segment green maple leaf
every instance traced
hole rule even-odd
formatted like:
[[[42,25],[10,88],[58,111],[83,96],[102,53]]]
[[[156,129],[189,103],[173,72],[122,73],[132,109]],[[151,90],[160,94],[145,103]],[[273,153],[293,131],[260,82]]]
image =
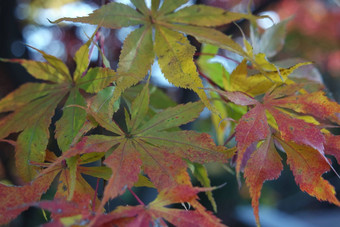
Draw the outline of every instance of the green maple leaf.
[[[143,25],[130,33],[124,42],[118,66],[118,72],[130,74],[117,81],[117,85],[116,94],[114,100],[118,98],[125,89],[137,83],[143,79],[148,72],[154,59],[157,55],[159,65],[169,82],[179,87],[192,89],[197,93],[207,107],[214,109],[209,102],[205,93],[202,89],[203,85],[199,77],[193,60],[193,56],[195,49],[181,32],[194,36],[201,42],[212,44],[249,58],[240,45],[233,41],[229,36],[225,35],[221,32],[211,28],[229,23],[233,21],[245,18],[252,20],[260,18],[249,14],[229,12],[222,9],[203,5],[194,5],[175,11],[179,7],[187,2],[187,0],[174,1],[170,0],[165,0],[161,6],[159,1],[152,1],[151,9],[148,9],[144,1],[137,0],[133,0],[136,10],[126,5],[114,2],[107,4],[96,10],[88,16],[75,18],[62,18],[54,22],[68,21],[88,23],[115,29],[127,26]],[[155,31],[155,36],[153,41],[153,31]]]
[[[60,157],[46,171],[59,163],[63,160],[81,154],[96,152],[106,152],[107,154],[104,163],[112,169],[112,174],[105,189],[102,204],[122,193],[127,187],[131,187],[138,181],[141,170],[147,175],[158,190],[160,190],[178,185],[191,185],[190,179],[187,170],[187,163],[182,159],[186,159],[196,163],[204,163],[216,161],[222,162],[226,161],[225,147],[221,146],[216,146],[209,135],[192,131],[174,131],[173,128],[178,128],[180,125],[188,123],[198,117],[204,106],[201,102],[190,103],[169,108],[156,114],[152,117],[146,117],[149,106],[149,90],[147,84],[138,96],[134,100],[131,105],[130,113],[126,112],[126,129],[123,129],[110,118],[105,118],[103,114],[94,112],[91,107],[87,110],[100,125],[115,135],[111,136],[97,135],[86,136],[76,145]]]
[[[117,77],[115,71],[110,69],[97,67],[87,70],[89,63],[89,51],[88,49],[92,39],[91,39],[76,52],[74,60],[78,64],[72,77],[67,67],[61,60],[42,51],[38,50],[46,60],[46,62],[40,62],[31,60],[19,59],[0,59],[2,61],[18,63],[22,65],[32,76],[45,82],[37,83],[27,83],[8,95],[0,101],[0,112],[12,112],[0,120],[0,138],[6,138],[10,133],[17,132],[21,132],[17,140],[16,151],[16,165],[18,169],[19,176],[25,181],[31,181],[36,174],[30,165],[30,161],[43,162],[45,158],[45,151],[49,137],[49,127],[56,108],[63,99],[66,99],[65,106],[62,117],[56,124],[56,132],[55,136],[62,151],[66,151],[84,124],[86,119],[86,111],[78,108],[66,106],[74,105],[86,106],[86,102],[80,90],[90,93],[96,93],[114,81]]]

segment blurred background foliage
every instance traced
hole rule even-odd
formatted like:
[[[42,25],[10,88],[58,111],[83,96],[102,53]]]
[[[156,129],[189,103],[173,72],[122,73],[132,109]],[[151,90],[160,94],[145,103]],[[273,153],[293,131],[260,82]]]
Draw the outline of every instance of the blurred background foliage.
[[[1,0],[0,4],[0,58],[28,58],[36,60],[42,60],[41,55],[23,44],[28,44],[64,60],[71,70],[76,66],[72,59],[76,51],[87,39],[87,35],[92,34],[96,26],[76,23],[67,23],[56,25],[49,22],[61,17],[68,16],[72,17],[85,15],[111,1],[103,0]],[[254,0],[251,6],[252,13],[269,15],[277,23],[294,15],[287,23],[285,44],[280,52],[269,60],[276,62],[288,59],[301,59],[314,62],[316,66],[300,72],[305,77],[323,81],[330,93],[336,101],[340,102],[340,0]],[[278,180],[265,183],[262,192],[260,215],[263,226],[338,226],[340,222],[340,209],[326,203],[322,203],[300,191],[296,185],[290,171],[287,166]],[[213,185],[220,185],[227,183],[224,187],[213,192],[218,208],[217,216],[230,226],[255,226],[248,190],[245,185],[239,189],[232,169],[228,166],[209,164],[208,171]],[[129,27],[117,30],[101,29],[98,38],[99,43],[113,68],[117,65],[122,44],[125,38],[134,28]],[[0,97],[4,96],[25,82],[35,80],[19,66],[10,64],[0,63]],[[169,84],[162,75],[156,62],[152,67],[153,82],[178,103],[182,103],[197,99],[196,95],[189,91],[175,88]],[[15,183],[15,174],[13,159],[13,148],[1,142],[0,147],[0,180],[6,179]],[[248,0],[190,0],[187,4],[205,4],[239,12],[247,12]],[[41,211],[37,209],[30,209],[11,225],[35,226],[44,221]],[[216,135],[208,112],[203,112],[201,118],[189,126],[196,130],[203,131]],[[218,28],[241,43],[242,39],[241,32],[237,26],[231,24]],[[339,195],[340,189],[340,181],[333,172],[324,175],[335,187]],[[101,60],[97,50],[92,54],[91,65],[98,65]],[[232,71],[235,65],[224,62],[220,59],[214,59],[223,65],[228,73]],[[259,21],[259,26],[262,31],[272,25],[271,20]],[[249,24],[245,21],[236,22],[248,36]],[[150,192],[143,189],[137,190],[145,200],[150,200]],[[117,200],[117,204],[125,204],[132,200],[128,195]],[[202,194],[202,202],[208,209],[212,209],[206,197]],[[197,41],[189,37],[190,41],[195,45],[200,53],[202,46]],[[234,58],[238,57],[220,49],[219,54]],[[223,141],[229,136],[227,131],[224,136],[219,135],[216,140]],[[332,159],[337,171],[340,171],[339,165]],[[119,2],[129,4],[129,0],[119,0]]]

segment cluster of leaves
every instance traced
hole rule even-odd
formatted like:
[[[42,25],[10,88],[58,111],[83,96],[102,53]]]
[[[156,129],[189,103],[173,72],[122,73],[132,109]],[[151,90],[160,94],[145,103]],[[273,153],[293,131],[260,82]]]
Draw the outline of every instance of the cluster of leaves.
[[[317,85],[311,90],[308,82],[298,82],[288,76],[296,69],[308,63],[301,63],[288,68],[281,68],[267,61],[265,54],[272,56],[281,42],[277,39],[278,45],[263,45],[272,40],[281,24],[260,36],[253,32],[254,50],[248,41],[244,40],[245,49],[228,36],[213,28],[243,18],[253,21],[259,18],[253,15],[228,12],[221,9],[202,5],[195,5],[177,10],[187,0],[166,0],[160,5],[160,0],[153,0],[149,10],[144,1],[131,0],[136,9],[120,3],[109,3],[85,17],[75,18],[63,18],[55,22],[67,21],[88,23],[115,29],[126,26],[141,25],[130,33],[124,42],[117,71],[112,70],[105,60],[106,68],[101,67],[89,68],[89,48],[93,41],[93,36],[76,52],[74,59],[77,66],[72,76],[63,61],[38,50],[47,62],[18,59],[0,59],[4,61],[19,63],[33,76],[42,82],[25,84],[0,101],[0,112],[8,113],[0,120],[0,139],[11,143],[15,148],[15,159],[18,177],[24,182],[22,186],[0,184],[0,224],[6,224],[32,205],[50,211],[52,219],[47,225],[58,226],[87,225],[92,226],[133,226],[166,225],[166,222],[181,226],[222,226],[219,220],[198,202],[197,193],[205,191],[216,212],[216,206],[211,191],[210,183],[204,164],[210,162],[228,162],[232,157],[236,158],[236,171],[239,182],[243,170],[246,183],[249,187],[257,223],[259,224],[258,202],[264,181],[278,178],[282,169],[281,156],[277,151],[287,154],[287,161],[301,190],[321,200],[325,200],[340,206],[334,188],[321,176],[332,167],[326,155],[333,155],[340,161],[338,138],[325,129],[330,124],[339,124],[340,105],[328,99]],[[149,80],[142,86],[131,87],[143,80],[148,73],[156,56],[161,69],[168,80],[176,86],[191,89],[197,93],[201,101],[176,106],[158,89],[149,85]],[[218,116],[234,120],[229,124],[238,146],[228,149],[224,146],[217,146],[208,134],[182,130],[178,127],[198,118],[205,105],[213,112],[213,119],[219,141],[223,140],[226,124],[219,124]],[[209,62],[219,48],[229,50],[245,58],[230,75],[220,64]],[[105,205],[112,199],[123,194],[128,189],[139,202],[138,206],[119,207],[109,213],[105,213]],[[157,188],[158,196],[154,201],[146,205],[133,193],[132,187],[142,187]],[[196,67],[193,57],[196,50],[182,33],[194,36],[198,41],[215,46],[205,46]],[[92,176],[106,181],[102,199],[98,199],[98,183],[95,191],[82,176]],[[58,185],[52,201],[39,200],[55,179]],[[56,153],[48,150],[48,141],[53,134],[62,153],[57,158]],[[62,116],[55,124],[55,132],[50,132],[54,111],[63,106]],[[193,187],[187,170],[188,166],[205,188]],[[211,102],[205,93],[199,73],[210,83],[209,93],[213,98]],[[169,204],[188,203],[194,208],[188,210],[169,208]],[[104,134],[94,134],[91,130],[98,127],[103,129]],[[15,141],[6,139],[11,133],[18,133]],[[236,112],[234,116],[227,113],[231,108]],[[115,114],[118,109],[122,110],[122,117]]]

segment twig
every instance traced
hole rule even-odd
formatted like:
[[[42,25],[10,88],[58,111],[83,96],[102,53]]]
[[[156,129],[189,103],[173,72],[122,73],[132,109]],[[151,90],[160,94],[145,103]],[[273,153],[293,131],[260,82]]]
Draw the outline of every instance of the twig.
[[[235,132],[229,136],[226,140],[224,144],[225,147],[231,140],[235,135]]]
[[[142,200],[141,202],[141,200],[129,187],[128,189],[130,192],[136,199],[141,205],[145,206],[145,204],[144,204]]]
[[[197,70],[200,75],[205,79],[209,82],[208,83],[215,87],[224,91],[225,91],[225,89],[217,84],[206,75],[204,73],[200,71],[198,67],[197,66]],[[222,100],[226,102],[227,103],[230,101],[225,98],[225,97],[218,93]]]

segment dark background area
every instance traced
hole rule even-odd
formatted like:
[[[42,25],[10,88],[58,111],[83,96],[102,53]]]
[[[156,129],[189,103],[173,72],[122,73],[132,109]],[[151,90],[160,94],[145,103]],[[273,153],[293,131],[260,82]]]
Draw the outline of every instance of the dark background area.
[[[280,60],[290,58],[301,58],[314,62],[327,88],[336,101],[340,102],[340,5],[338,0],[255,0],[252,9],[254,13],[273,11],[282,19],[295,15],[288,25],[286,43],[284,49],[271,60]],[[84,25],[69,24],[60,26],[47,24],[47,20],[39,18],[39,14],[48,9],[61,10],[64,4],[78,2],[73,0],[1,0],[0,5],[0,58],[29,58],[37,60],[41,60],[40,56],[27,48],[24,44],[42,44],[39,48],[51,54],[55,54],[66,62],[71,70],[75,66],[72,58],[75,52],[84,42],[82,35],[84,31],[91,34]],[[319,202],[314,198],[300,191],[289,168],[285,165],[285,169],[278,180],[265,183],[262,192],[260,214],[263,226],[339,226],[340,220],[340,209],[325,202]],[[208,165],[208,169],[213,185],[220,185],[227,183],[223,188],[213,191],[218,207],[217,216],[222,219],[224,223],[230,226],[255,226],[248,190],[244,185],[239,189],[234,175],[227,172],[219,166]],[[22,84],[34,80],[22,67],[18,65],[0,62],[0,98],[4,96]],[[103,37],[104,49],[112,67],[116,67],[124,35],[122,31],[103,29]],[[7,180],[16,183],[13,159],[13,148],[1,142],[0,147],[0,180]],[[31,209],[23,214],[19,219],[13,222],[11,226],[34,226],[44,221],[40,209]],[[195,3],[207,4],[227,9],[246,9],[249,1],[237,0],[200,0]],[[163,84],[163,88],[178,102],[186,102],[196,96],[188,91],[172,88],[168,88]],[[232,24],[218,28],[227,34],[236,37],[240,35],[239,29]],[[329,172],[323,176],[340,192],[340,181],[333,172]],[[136,191],[146,202],[150,199],[155,192],[141,188]],[[108,2],[100,0],[87,1],[80,1],[95,8]],[[117,200],[117,204],[125,204],[134,200],[127,195]],[[209,210],[211,207],[206,197],[202,194],[202,202]],[[237,23],[246,31],[248,25],[244,20]],[[101,59],[97,58],[92,59],[94,66]],[[337,171],[340,169],[335,160],[332,160]],[[200,45],[192,40],[199,50]]]

